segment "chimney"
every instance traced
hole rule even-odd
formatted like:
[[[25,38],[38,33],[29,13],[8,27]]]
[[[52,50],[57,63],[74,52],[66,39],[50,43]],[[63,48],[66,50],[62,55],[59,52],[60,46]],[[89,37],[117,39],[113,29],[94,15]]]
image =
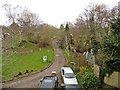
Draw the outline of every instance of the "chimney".
[[[118,3],[118,18],[120,18],[120,0]]]

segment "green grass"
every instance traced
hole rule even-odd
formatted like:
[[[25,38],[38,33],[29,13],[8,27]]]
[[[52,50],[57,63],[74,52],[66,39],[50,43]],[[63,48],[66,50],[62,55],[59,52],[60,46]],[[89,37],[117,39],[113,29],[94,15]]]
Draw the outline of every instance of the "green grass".
[[[2,73],[2,54],[0,52],[0,81],[2,81],[2,75],[1,77]]]
[[[25,51],[27,49],[31,50],[29,49],[33,50],[33,52],[29,54],[17,54],[11,51],[10,53],[2,54],[4,55],[2,56],[7,58],[3,58],[2,63],[3,63],[2,72],[3,80],[8,80],[13,78],[20,73],[21,71],[22,75],[26,72],[27,69],[29,73],[34,72],[35,72],[39,71],[47,67],[52,63],[54,55],[53,49],[48,47],[49,48],[43,48],[39,49],[41,48],[32,47],[31,45],[27,44],[24,47]],[[42,59],[42,58],[45,54],[46,55],[48,59],[47,62],[43,62]],[[20,47],[19,49],[17,48],[18,51],[20,49],[21,51]]]
[[[75,62],[74,56],[73,53],[65,49],[63,51],[65,59],[66,59],[68,63],[67,62],[67,66],[71,67],[72,68],[73,68],[73,64],[72,66],[71,62]]]

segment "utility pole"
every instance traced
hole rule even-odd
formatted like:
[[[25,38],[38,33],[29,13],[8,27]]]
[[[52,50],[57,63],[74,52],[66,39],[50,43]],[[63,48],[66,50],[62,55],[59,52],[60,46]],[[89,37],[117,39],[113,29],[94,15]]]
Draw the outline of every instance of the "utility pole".
[[[120,0],[118,3],[118,17],[120,20]]]

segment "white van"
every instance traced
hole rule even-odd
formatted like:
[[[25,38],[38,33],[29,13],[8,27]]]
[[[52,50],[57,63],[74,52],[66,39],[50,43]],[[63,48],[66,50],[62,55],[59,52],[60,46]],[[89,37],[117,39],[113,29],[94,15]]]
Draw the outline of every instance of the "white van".
[[[67,85],[78,85],[78,83],[75,75],[73,71],[70,67],[62,67],[61,70],[61,72],[64,84]]]

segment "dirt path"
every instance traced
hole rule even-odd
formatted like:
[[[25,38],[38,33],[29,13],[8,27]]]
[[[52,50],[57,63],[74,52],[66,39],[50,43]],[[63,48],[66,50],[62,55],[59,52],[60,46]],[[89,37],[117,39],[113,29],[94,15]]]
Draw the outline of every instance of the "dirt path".
[[[40,85],[39,80],[40,82],[40,78],[44,77],[46,75],[52,74],[51,73],[54,69],[57,73],[57,76],[60,71],[60,68],[65,65],[65,60],[62,52],[61,49],[59,49],[55,41],[51,42],[53,43],[53,46],[55,55],[53,64],[47,69],[41,72],[31,75],[29,75],[29,76],[14,80],[3,83],[3,86],[1,87],[6,88],[39,88]]]

